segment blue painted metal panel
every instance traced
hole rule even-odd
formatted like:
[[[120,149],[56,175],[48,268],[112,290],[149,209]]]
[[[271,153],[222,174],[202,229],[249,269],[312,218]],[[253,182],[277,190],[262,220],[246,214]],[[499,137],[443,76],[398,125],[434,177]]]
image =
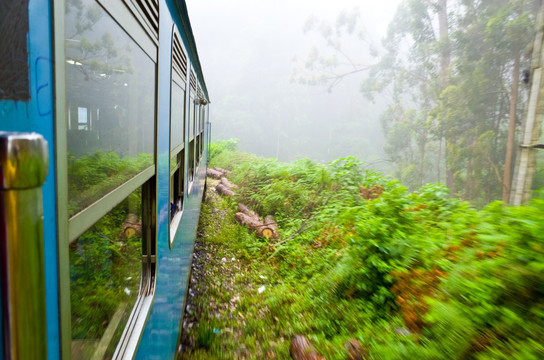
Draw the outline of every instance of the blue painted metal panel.
[[[56,202],[54,158],[54,143],[53,80],[51,7],[49,1],[30,1],[29,8],[29,22],[28,47],[30,51],[29,61],[30,69],[30,86],[31,100],[28,102],[0,101],[0,131],[36,132],[42,134],[49,144],[49,172],[45,183],[42,188],[43,196],[44,220],[44,245],[45,267],[48,359],[56,359],[60,357],[59,338],[58,283],[57,253]]]
[[[173,21],[168,18],[169,10],[176,11],[172,1],[167,4],[161,3],[159,66],[158,82],[159,86],[158,97],[157,158],[157,217],[158,221],[156,286],[154,300],[136,357],[136,359],[165,359],[174,358],[179,334],[181,317],[190,268],[191,256],[195,239],[205,178],[205,161],[202,161],[198,172],[195,176],[191,194],[185,195],[183,215],[171,249],[169,241],[169,212],[170,149],[169,145],[170,117],[171,55],[171,37]],[[184,33],[181,34],[187,48],[187,41]],[[186,136],[185,149],[190,145]],[[189,121],[187,121],[185,131],[188,131]],[[184,177],[187,179],[187,165]],[[182,29],[179,23],[178,27]]]

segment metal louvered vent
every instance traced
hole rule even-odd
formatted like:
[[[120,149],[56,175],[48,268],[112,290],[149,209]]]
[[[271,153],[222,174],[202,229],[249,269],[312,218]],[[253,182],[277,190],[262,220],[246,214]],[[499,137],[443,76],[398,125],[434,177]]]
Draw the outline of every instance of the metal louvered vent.
[[[158,41],[159,23],[159,4],[158,0],[124,0],[127,5],[139,19],[142,24],[146,30],[156,42]]]
[[[185,53],[181,44],[181,41],[178,34],[174,32],[173,48],[172,53],[172,61],[174,70],[179,74],[184,81],[187,75],[187,57]]]
[[[196,92],[196,77],[193,71],[191,71],[191,75],[190,82],[192,91]]]
[[[198,86],[197,91],[197,95],[199,99],[202,99],[203,97],[202,91],[200,87],[201,86]]]

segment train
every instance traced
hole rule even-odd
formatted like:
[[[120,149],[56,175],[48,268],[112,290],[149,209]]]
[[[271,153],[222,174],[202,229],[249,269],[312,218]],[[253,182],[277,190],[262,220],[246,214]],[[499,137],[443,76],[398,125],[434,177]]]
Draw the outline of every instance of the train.
[[[210,139],[209,97],[185,0],[23,0],[4,2],[0,14],[0,272],[0,359],[173,359],[180,355],[181,327],[201,204],[204,198]]]

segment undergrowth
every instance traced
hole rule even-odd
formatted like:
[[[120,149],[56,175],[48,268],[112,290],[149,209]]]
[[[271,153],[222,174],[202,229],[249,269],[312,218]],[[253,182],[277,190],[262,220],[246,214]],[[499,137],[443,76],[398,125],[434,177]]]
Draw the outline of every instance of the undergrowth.
[[[240,185],[235,198],[219,200],[227,213],[224,221],[214,223],[212,211],[204,209],[203,223],[208,232],[206,240],[229,250],[240,262],[244,275],[252,279],[254,283],[235,282],[240,300],[235,312],[242,313],[246,322],[237,337],[219,336],[196,358],[238,358],[240,343],[249,348],[247,358],[288,358],[289,339],[296,334],[304,334],[327,359],[346,359],[345,342],[355,338],[366,350],[367,357],[373,359],[544,359],[544,222],[544,200],[537,198],[525,206],[505,207],[497,201],[477,211],[467,203],[449,196],[448,189],[438,184],[428,184],[411,193],[399,183],[366,168],[356,158],[343,158],[323,166],[304,159],[287,164],[234,151],[235,141],[212,144],[212,165],[231,170],[230,181]],[[234,223],[233,216],[238,202],[242,202],[263,216],[273,214],[278,222],[280,235],[276,240],[260,239]],[[266,278],[266,291],[256,295],[257,274]],[[214,326],[228,328],[236,326],[232,319],[223,318]]]

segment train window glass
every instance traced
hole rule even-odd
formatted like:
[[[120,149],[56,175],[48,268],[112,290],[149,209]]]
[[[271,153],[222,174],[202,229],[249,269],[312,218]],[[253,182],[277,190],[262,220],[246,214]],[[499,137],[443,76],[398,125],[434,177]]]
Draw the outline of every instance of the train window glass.
[[[195,158],[194,160],[195,154],[194,150],[195,148],[195,142],[194,138],[190,141],[189,145],[188,160],[188,177],[189,185],[192,185],[192,182],[194,178]],[[190,189],[189,192],[190,194]]]
[[[89,124],[88,113],[87,108],[79,107],[78,108],[78,130],[89,130]]]
[[[179,152],[180,147],[182,147],[184,143],[184,131],[185,97],[185,92],[176,82],[172,81],[171,115],[171,119],[170,130],[171,131],[170,148],[172,152]]]
[[[70,263],[70,282],[72,341],[72,359],[111,359],[139,295],[142,270],[142,190],[138,189],[96,223],[82,235],[70,243],[69,249]]]
[[[171,160],[171,164],[174,160],[177,164],[173,171],[171,171],[170,182],[170,242],[174,240],[175,233],[179,225],[183,213],[184,199],[184,168],[185,156],[184,149],[177,154],[173,156]]]
[[[170,181],[170,241],[172,242],[183,212],[184,188],[184,158],[185,154],[183,149],[184,145],[185,135],[184,131],[185,125],[185,92],[176,82],[172,81],[171,110],[170,129],[171,133],[170,138],[171,138]]]
[[[97,2],[92,0],[66,1],[65,34],[66,68],[66,96],[68,124],[68,178],[69,216],[74,215],[153,164],[155,96],[155,64]],[[81,109],[86,109],[86,117]],[[78,125],[69,123],[76,121]]]

